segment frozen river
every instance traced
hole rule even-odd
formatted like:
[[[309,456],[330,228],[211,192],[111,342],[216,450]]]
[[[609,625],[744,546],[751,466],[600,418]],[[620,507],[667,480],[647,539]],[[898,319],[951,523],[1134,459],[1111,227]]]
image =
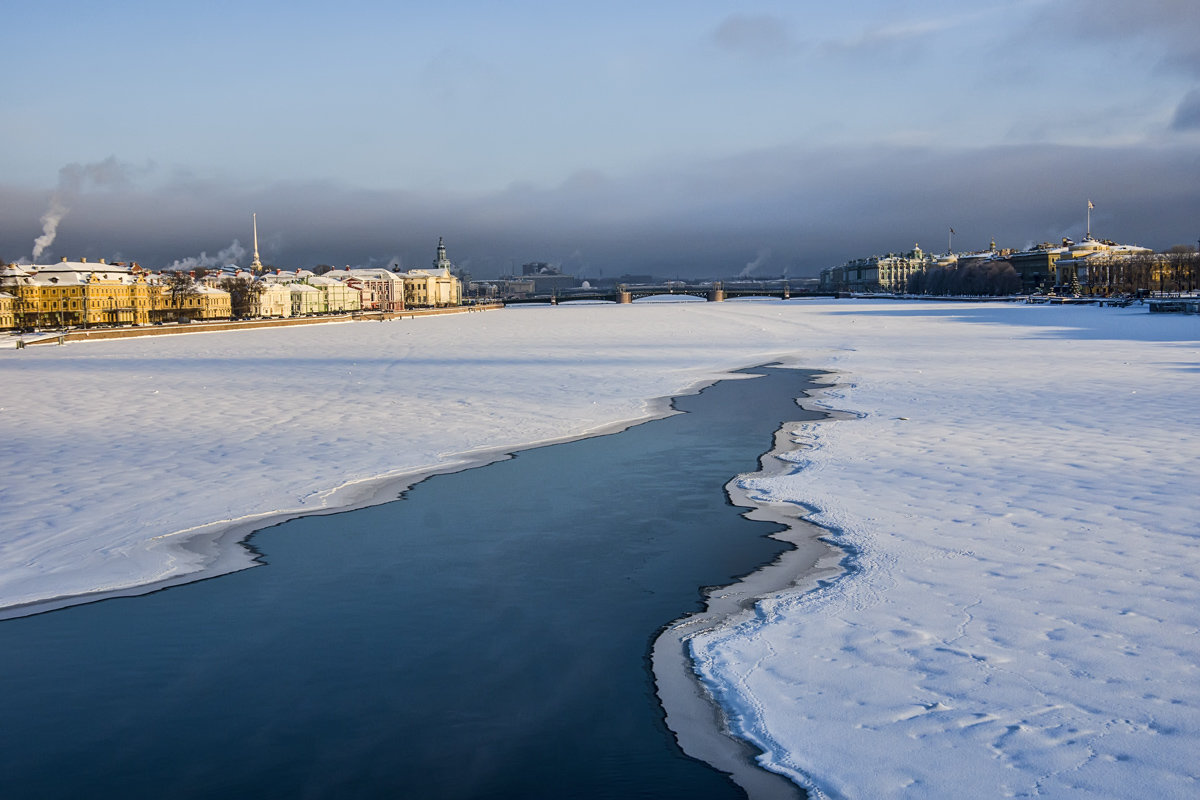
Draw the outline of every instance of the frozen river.
[[[740,480],[736,492],[770,510],[803,510],[852,556],[843,575],[812,591],[776,591],[736,624],[687,629],[697,672],[730,712],[730,725],[765,751],[762,763],[823,797],[1194,797],[1200,781],[1194,757],[1200,737],[1196,475],[1200,457],[1200,336],[1195,317],[1096,307],[884,301],[793,301],[528,308],[423,320],[170,337],[6,352],[0,361],[0,616],[184,582],[249,566],[237,547],[203,548],[231,529],[253,530],[290,517],[389,499],[416,476],[455,470],[538,444],[594,436],[662,415],[663,402],[748,365],[780,362],[818,370],[823,389],[805,404],[840,418],[799,423],[777,439],[777,472]],[[5,725],[17,753],[40,747],[70,765],[120,758],[143,728],[119,699],[101,715],[80,697],[140,689],[164,719],[178,719],[175,696],[203,670],[204,651],[184,650],[165,672],[98,668],[137,641],[193,641],[192,629],[130,622],[126,636],[94,623],[103,605],[23,624],[99,627],[107,636],[49,649],[0,651],[9,702],[46,721],[29,744]],[[308,618],[255,618],[270,602],[249,591],[225,610],[207,599],[195,607],[215,643],[246,641],[211,658],[249,663],[281,631]],[[527,481],[508,493],[548,519],[595,480],[587,471],[552,491]],[[237,662],[219,685],[246,706],[299,660],[254,677]],[[713,578],[695,574],[639,637],[639,659],[656,627],[698,602],[697,586],[737,571],[729,568]],[[492,597],[468,597],[469,614],[499,628],[519,614]],[[459,492],[430,516],[486,511],[488,526],[503,518],[471,492]],[[753,469],[753,456],[770,446],[765,433],[742,440],[750,449],[712,480]],[[335,626],[325,648],[332,672],[354,662]],[[275,573],[296,550],[274,548],[272,532],[255,538]],[[685,463],[673,455],[639,477],[653,495],[660,477]],[[311,577],[317,586],[350,548],[348,532]],[[651,593],[639,576],[653,561],[644,551],[622,588]],[[560,519],[561,530],[583,534],[591,512]],[[559,580],[579,595],[591,589],[587,579],[563,573]],[[495,652],[470,661],[477,677],[495,669]],[[688,510],[667,507],[660,493],[654,526]],[[610,490],[597,505],[620,510],[627,499]],[[499,562],[487,559],[489,580],[504,578]],[[228,585],[266,586],[243,574]],[[55,770],[39,755],[28,768]],[[240,760],[231,770],[266,770]],[[308,707],[304,692],[285,701]]]
[[[0,769],[9,797],[38,797],[381,796],[426,797],[738,797],[742,794],[724,775],[681,754],[662,720],[647,655],[660,628],[699,606],[702,586],[723,584],[774,558],[784,546],[766,536],[778,526],[746,520],[722,490],[737,473],[752,471],[782,421],[814,417],[796,406],[808,374],[774,368],[760,378],[724,381],[676,402],[686,412],[610,435],[535,449],[486,467],[430,478],[396,502],[339,514],[301,518],[257,533],[250,542],[267,566],[134,598],[121,598],[0,623],[5,691],[0,696]]]

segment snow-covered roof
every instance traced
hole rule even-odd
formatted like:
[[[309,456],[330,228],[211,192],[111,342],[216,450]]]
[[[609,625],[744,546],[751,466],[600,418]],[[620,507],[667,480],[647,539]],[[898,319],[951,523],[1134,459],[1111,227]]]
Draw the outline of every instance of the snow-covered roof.
[[[1108,245],[1094,239],[1089,238],[1069,246],[1068,250],[1073,254],[1091,252],[1109,249]]]
[[[0,266],[0,278],[28,277],[31,273],[27,268],[14,263],[8,265]]]
[[[123,262],[108,263],[104,262],[70,261],[61,261],[43,265],[27,265],[27,269],[39,273],[72,272],[84,272],[131,273],[131,266]]]
[[[376,268],[364,268],[360,269],[355,269],[331,271],[327,276],[338,280],[345,280],[349,278],[358,278],[361,280],[377,280],[403,282],[403,277],[386,269]]]

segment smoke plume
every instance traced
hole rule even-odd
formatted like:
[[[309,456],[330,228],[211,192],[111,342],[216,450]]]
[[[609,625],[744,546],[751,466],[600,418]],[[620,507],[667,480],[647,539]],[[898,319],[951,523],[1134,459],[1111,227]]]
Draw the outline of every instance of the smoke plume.
[[[62,203],[60,196],[57,192],[52,197],[48,208],[40,218],[43,228],[42,234],[35,239],[31,257],[36,261],[53,242],[56,237],[58,225],[70,209]]]
[[[166,270],[177,271],[237,265],[246,255],[246,250],[237,239],[234,239],[230,246],[221,250],[214,256],[208,256],[206,251],[202,251],[199,256],[189,257],[174,261]]]
[[[71,163],[61,168],[57,187],[45,212],[40,218],[43,233],[35,239],[32,254],[35,261],[50,247],[56,238],[59,225],[70,210],[70,204],[87,186],[116,188],[127,185],[132,171],[131,166],[117,160],[114,155],[102,161],[88,164]]]
[[[763,248],[758,251],[756,258],[752,261],[747,263],[737,277],[742,278],[747,278],[758,268],[771,258],[772,252],[770,248]]]

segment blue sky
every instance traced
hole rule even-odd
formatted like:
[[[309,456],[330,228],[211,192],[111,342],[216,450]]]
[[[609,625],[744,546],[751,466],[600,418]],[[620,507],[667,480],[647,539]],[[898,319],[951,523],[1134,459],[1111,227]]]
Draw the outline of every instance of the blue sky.
[[[324,262],[424,264],[438,235],[446,235],[453,257],[488,275],[525,260],[551,260],[576,271],[720,274],[755,262],[764,273],[805,274],[852,257],[922,245],[944,249],[944,232],[953,224],[963,247],[982,247],[993,234],[1008,247],[1074,233],[1088,197],[1097,204],[1098,233],[1160,247],[1200,237],[1200,3],[1175,1],[857,2],[376,3],[62,3],[18,8],[6,15],[7,67],[0,79],[7,123],[0,128],[0,258],[26,258],[56,189],[69,208],[47,253],[130,257],[156,264],[247,239],[245,220],[257,210],[269,256],[287,267]]]

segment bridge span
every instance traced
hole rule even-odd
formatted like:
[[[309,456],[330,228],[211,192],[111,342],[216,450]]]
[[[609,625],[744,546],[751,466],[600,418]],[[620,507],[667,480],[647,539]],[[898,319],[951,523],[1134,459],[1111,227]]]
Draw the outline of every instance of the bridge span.
[[[631,303],[636,300],[651,297],[673,295],[698,297],[710,302],[721,302],[728,299],[752,297],[791,299],[793,295],[788,284],[784,282],[770,287],[725,286],[720,282],[693,284],[671,282],[663,285],[618,285],[611,290],[569,289],[552,293],[515,298],[508,298],[503,301],[506,305],[531,303],[554,304],[576,301],[609,302],[620,304]],[[795,297],[835,297],[835,293],[822,293],[802,292]]]

